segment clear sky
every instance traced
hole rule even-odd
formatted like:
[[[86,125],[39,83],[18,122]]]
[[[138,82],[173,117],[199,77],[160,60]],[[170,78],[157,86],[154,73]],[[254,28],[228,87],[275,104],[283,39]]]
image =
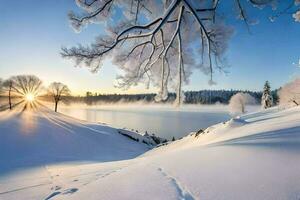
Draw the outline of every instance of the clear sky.
[[[87,44],[102,32],[102,25],[92,25],[77,35],[68,24],[67,13],[71,10],[78,10],[73,0],[22,0],[18,1],[0,0],[0,77],[5,79],[12,75],[23,74],[35,74],[47,84],[53,81],[59,81],[69,85],[74,94],[83,94],[87,91],[106,93],[119,93],[152,92],[156,90],[147,90],[142,86],[126,91],[114,88],[115,77],[118,72],[117,67],[106,61],[104,66],[98,74],[93,74],[84,68],[75,68],[73,62],[62,59],[59,53],[62,46],[71,46],[80,43]],[[270,81],[272,87],[277,88],[300,74],[300,68],[293,63],[299,63],[300,53],[300,23],[296,23],[290,15],[286,15],[279,18],[273,23],[266,18],[270,15],[270,8],[253,14],[252,18],[260,20],[258,24],[251,27],[251,34],[249,34],[244,24],[240,21],[233,19],[227,20],[235,29],[235,33],[230,42],[227,57],[230,67],[228,76],[216,72],[215,76],[216,86],[209,86],[207,82],[208,78],[199,72],[193,74],[189,85],[184,87],[185,90],[216,89],[237,89],[260,90],[266,80]]]

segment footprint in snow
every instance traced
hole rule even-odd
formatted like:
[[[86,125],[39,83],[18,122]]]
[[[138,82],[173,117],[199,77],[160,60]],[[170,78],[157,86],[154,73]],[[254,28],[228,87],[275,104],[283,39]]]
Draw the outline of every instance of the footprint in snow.
[[[173,177],[167,173],[161,168],[156,169],[159,171],[160,171],[161,174],[165,177],[170,180],[170,181],[176,189],[178,192],[180,196],[180,199],[189,200],[195,200],[195,199],[191,193],[183,187],[179,181],[174,177]]]
[[[55,190],[56,191],[61,189],[61,187],[59,186],[54,186],[56,187],[52,187],[51,190]]]
[[[62,194],[72,194],[78,191],[80,189],[76,188],[73,188],[65,190]]]
[[[49,196],[44,199],[47,200],[48,200],[57,195],[61,193],[62,192],[53,192],[53,193],[49,195]]]
[[[78,191],[80,189],[75,188],[72,188],[65,190],[62,192],[58,191],[51,193],[47,198],[46,196],[45,200],[49,200],[53,198],[53,197],[58,195],[61,194],[63,195],[72,194]],[[58,186],[57,186],[54,188],[53,189],[58,190],[62,188]],[[52,190],[52,188],[50,189]]]

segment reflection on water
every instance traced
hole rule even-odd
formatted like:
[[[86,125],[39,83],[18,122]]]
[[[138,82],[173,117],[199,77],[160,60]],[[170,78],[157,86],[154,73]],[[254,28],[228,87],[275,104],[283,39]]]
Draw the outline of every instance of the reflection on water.
[[[59,111],[70,116],[92,122],[98,122],[105,123],[114,127],[132,129],[140,132],[144,132],[146,131],[151,134],[154,133],[159,136],[169,139],[171,139],[174,135],[176,139],[188,134],[193,131],[205,128],[211,125],[228,120],[230,118],[225,107],[216,109],[214,109],[211,105],[209,109],[205,108],[201,109],[202,108],[192,109],[194,108],[176,110],[175,108],[164,109],[155,107],[149,107],[145,106],[144,108],[138,107],[119,108],[117,107],[105,108],[97,107],[99,108],[88,107],[84,108],[68,107],[61,108]]]

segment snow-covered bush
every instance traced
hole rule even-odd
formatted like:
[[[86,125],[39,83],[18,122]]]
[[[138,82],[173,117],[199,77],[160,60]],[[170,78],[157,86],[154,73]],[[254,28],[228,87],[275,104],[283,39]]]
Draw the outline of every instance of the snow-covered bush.
[[[238,93],[234,95],[233,95],[230,100],[229,103],[229,111],[231,115],[236,115],[241,114],[246,112],[246,105],[253,104],[257,103],[256,102],[255,98],[249,94],[247,93]]]
[[[268,81],[267,80],[264,86],[263,92],[261,100],[261,104],[264,109],[266,109],[272,106],[273,104],[273,98],[271,94],[270,86]]]
[[[280,89],[278,93],[279,97],[279,104],[282,105],[294,105],[298,106],[300,103],[300,78],[297,78],[291,82],[286,84]]]

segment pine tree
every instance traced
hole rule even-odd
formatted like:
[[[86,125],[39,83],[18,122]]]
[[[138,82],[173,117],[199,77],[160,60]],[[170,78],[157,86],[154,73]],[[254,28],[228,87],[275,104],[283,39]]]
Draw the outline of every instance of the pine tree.
[[[271,89],[270,85],[268,81],[266,81],[264,86],[261,102],[263,108],[266,109],[272,106],[273,104],[273,98],[271,94]]]
[[[173,135],[172,141],[175,141],[176,140],[174,136]]]

